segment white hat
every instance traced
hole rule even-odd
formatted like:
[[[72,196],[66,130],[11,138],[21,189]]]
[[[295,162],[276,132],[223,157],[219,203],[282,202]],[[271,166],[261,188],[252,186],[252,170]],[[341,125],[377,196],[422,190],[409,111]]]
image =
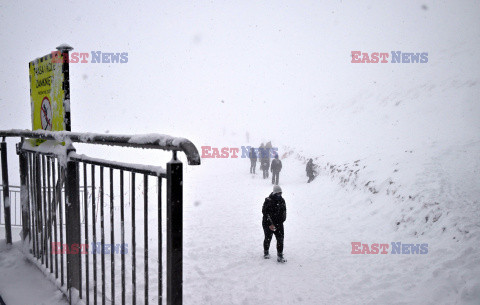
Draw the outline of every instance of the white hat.
[[[273,187],[273,192],[274,194],[278,193],[282,193],[282,190],[280,186],[276,185]]]

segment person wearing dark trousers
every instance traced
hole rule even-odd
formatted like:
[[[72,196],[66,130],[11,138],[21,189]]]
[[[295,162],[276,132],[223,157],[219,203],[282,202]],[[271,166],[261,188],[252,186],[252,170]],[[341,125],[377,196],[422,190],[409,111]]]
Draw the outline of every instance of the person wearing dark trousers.
[[[264,161],[266,165],[265,175],[266,177],[264,178],[269,178],[270,158],[271,160],[272,145],[270,141],[266,143],[265,148],[265,161]]]
[[[269,163],[268,159],[262,159],[261,162],[261,167],[263,171],[263,178],[266,179],[268,178]]]
[[[256,174],[255,173],[257,159],[257,156],[254,148],[251,148],[249,157],[251,162],[250,173]]]
[[[258,150],[258,157],[260,161],[260,169],[262,170],[264,179],[268,178],[268,174],[269,162],[267,156],[267,151],[263,143],[262,143]]]
[[[308,183],[309,183],[314,180],[315,176],[315,165],[313,163],[313,159],[310,159],[307,164],[306,167],[306,172],[309,179],[307,182]]]
[[[279,185],[275,185],[271,194],[266,198],[262,208],[263,219],[262,220],[262,225],[265,237],[263,245],[264,249],[264,259],[270,259],[269,248],[273,235],[275,235],[277,243],[277,261],[282,263],[286,261],[283,255],[284,241],[284,223],[286,219],[286,203],[282,196],[282,190]]]
[[[282,163],[280,159],[279,161],[278,154],[275,154],[275,158],[273,159],[271,164],[272,180],[272,184],[278,185],[279,183],[279,174],[282,168]]]

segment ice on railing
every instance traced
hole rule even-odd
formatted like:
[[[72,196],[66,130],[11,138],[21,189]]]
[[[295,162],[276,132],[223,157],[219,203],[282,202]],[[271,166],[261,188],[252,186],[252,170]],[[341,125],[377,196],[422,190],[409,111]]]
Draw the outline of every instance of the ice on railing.
[[[185,138],[153,133],[149,134],[136,135],[116,134],[103,134],[86,132],[82,133],[63,131],[56,131],[54,132],[42,130],[36,130],[32,131],[28,130],[12,129],[7,131],[10,133],[22,133],[26,132],[47,137],[51,137],[60,142],[66,141],[67,139],[71,138],[73,142],[79,141],[80,142],[91,142],[96,140],[103,139],[106,141],[114,139],[121,139],[126,141],[126,143],[133,144],[155,144],[161,146],[174,146],[181,149],[180,144],[190,142],[189,140]]]
[[[82,133],[63,131],[56,131],[54,132],[42,130],[37,130],[33,131],[27,130],[12,129],[10,130],[4,130],[0,131],[0,135],[4,137],[22,137],[27,138],[31,137],[35,138],[53,140],[60,142],[65,142],[66,146],[74,142],[98,144],[117,146],[127,146],[144,148],[170,150],[171,151],[182,151],[186,154],[189,165],[199,165],[201,161],[198,151],[194,144],[186,138],[169,136],[170,135],[156,134],[133,135],[111,134]]]
[[[75,158],[81,161],[92,162],[103,163],[107,165],[111,165],[121,167],[131,168],[135,170],[144,171],[150,171],[154,173],[158,176],[163,175],[161,174],[166,174],[166,170],[160,166],[146,165],[141,164],[129,163],[114,161],[90,157],[83,154],[71,153],[70,152],[69,157]]]
[[[52,154],[57,156],[59,162],[62,166],[66,166],[66,155],[67,145],[63,145],[59,140],[59,142],[51,140],[47,140],[39,145],[34,145],[28,141],[24,141],[22,145],[22,149],[28,150],[44,154]]]
[[[180,143],[187,142],[188,140],[184,138],[178,138],[167,135],[159,134],[155,134],[151,133],[153,134],[136,135],[131,137],[129,141],[128,142],[132,144],[151,144],[153,143],[158,144],[164,146],[175,146],[180,147]]]

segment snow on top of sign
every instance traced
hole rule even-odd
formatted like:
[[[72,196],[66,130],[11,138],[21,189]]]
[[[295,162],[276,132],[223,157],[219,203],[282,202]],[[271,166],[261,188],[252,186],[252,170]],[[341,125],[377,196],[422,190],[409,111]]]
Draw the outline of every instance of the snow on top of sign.
[[[74,48],[69,45],[65,43],[62,44],[57,47],[57,50],[67,49],[68,50],[73,50]]]

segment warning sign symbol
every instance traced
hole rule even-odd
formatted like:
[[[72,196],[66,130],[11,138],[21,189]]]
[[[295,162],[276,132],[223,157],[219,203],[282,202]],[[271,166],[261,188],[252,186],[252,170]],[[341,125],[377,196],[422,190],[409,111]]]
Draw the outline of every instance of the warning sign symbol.
[[[52,129],[52,109],[51,104],[48,98],[49,97],[44,97],[41,104],[41,109],[40,113],[41,119],[41,125],[43,130],[47,130],[51,131]]]

